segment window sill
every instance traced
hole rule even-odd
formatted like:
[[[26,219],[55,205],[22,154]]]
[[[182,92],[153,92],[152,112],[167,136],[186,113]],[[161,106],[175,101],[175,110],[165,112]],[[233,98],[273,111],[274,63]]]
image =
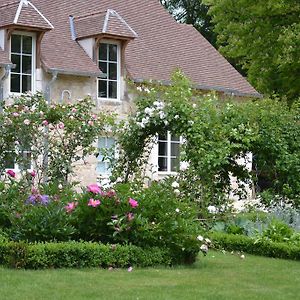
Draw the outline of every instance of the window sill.
[[[158,171],[158,175],[161,176],[171,176],[169,175],[174,176],[175,176],[179,173],[177,172],[171,171],[173,172],[169,171],[171,172],[165,171]]]
[[[96,99],[100,102],[109,103],[118,104],[122,104],[122,101],[120,99],[104,98],[98,98]]]

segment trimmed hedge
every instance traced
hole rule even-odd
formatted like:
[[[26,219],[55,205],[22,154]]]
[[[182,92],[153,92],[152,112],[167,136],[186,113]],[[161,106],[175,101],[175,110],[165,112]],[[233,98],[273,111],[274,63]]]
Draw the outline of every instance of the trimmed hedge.
[[[168,265],[172,264],[172,258],[168,250],[155,247],[144,249],[130,245],[106,245],[97,243],[87,242],[38,243],[32,244],[22,242],[0,241],[0,265],[12,268],[39,269],[54,268],[89,268],[98,267],[105,268],[109,267],[122,268],[130,266],[134,266],[145,267],[157,265]]]
[[[209,235],[212,240],[214,247],[218,249],[225,249],[229,251],[242,251],[251,254],[270,257],[296,260],[300,260],[300,247],[295,245],[290,245],[286,243],[282,243],[269,241],[256,241],[252,238],[242,235],[237,235],[215,232]]]

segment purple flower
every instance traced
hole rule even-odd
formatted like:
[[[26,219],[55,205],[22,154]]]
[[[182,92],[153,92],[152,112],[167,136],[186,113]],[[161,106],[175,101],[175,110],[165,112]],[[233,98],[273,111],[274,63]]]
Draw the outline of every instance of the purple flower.
[[[40,203],[44,205],[48,205],[50,201],[50,199],[48,195],[39,195],[39,199]]]
[[[25,203],[27,204],[31,204],[34,205],[39,203],[43,205],[48,205],[50,201],[50,199],[48,195],[33,194],[31,195],[30,195],[27,199]]]

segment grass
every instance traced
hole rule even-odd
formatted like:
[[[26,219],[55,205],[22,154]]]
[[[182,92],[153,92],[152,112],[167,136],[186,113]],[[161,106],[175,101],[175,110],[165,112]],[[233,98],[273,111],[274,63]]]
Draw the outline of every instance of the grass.
[[[98,269],[76,270],[56,270],[34,271],[0,269],[1,299],[43,300],[52,299],[76,300],[81,299],[153,299],[157,300],[162,299],[210,299],[215,300],[222,299],[261,299],[265,300],[288,299],[299,299],[300,291],[300,262],[252,256],[247,254],[244,260],[240,259],[238,255],[224,254],[211,251],[207,257],[200,257],[196,264],[190,267],[162,268],[135,269],[130,273],[125,270],[115,270],[111,271]]]

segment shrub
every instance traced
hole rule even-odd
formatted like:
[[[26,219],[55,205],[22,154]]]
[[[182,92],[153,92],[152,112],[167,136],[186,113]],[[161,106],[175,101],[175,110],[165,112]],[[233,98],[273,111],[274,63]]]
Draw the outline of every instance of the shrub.
[[[108,268],[106,267],[122,268],[132,266],[146,267],[158,265],[169,265],[178,262],[176,258],[171,256],[168,250],[163,248],[154,247],[143,249],[139,247],[130,245],[109,245],[87,242],[76,242],[50,243],[39,243],[31,244],[20,242],[2,241],[0,244],[0,265],[2,265],[13,268],[38,269],[53,268],[86,268],[97,267]]]
[[[240,235],[236,235],[221,233],[212,233],[210,236],[213,241],[213,244],[216,249],[225,249],[229,251],[241,251],[252,254],[271,257],[287,259],[300,260],[300,245],[291,245],[286,243],[278,242],[274,242],[266,240],[256,240],[246,236]]]

